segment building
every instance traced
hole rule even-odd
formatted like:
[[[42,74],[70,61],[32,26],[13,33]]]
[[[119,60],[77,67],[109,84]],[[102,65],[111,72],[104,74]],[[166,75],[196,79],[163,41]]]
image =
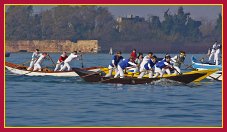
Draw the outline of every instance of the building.
[[[145,22],[145,18],[137,16],[134,17],[131,13],[130,15],[128,15],[125,17],[118,17],[117,20],[117,27],[116,27],[120,33],[122,29],[122,24],[124,23],[128,23],[132,24],[136,23]]]

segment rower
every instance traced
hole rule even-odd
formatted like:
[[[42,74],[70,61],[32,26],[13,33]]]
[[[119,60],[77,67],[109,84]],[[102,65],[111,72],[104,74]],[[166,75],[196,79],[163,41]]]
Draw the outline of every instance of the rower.
[[[135,62],[137,65],[137,67],[135,71],[133,72],[138,72],[139,70],[140,64],[142,63],[143,59],[143,53],[139,53],[138,57],[136,58]]]
[[[182,63],[183,65],[186,55],[185,51],[180,51],[180,54],[175,56],[172,58],[171,57],[171,62],[172,60],[174,64],[173,67],[175,68],[175,72],[173,73],[177,74],[181,72],[180,68],[181,66]]]
[[[112,76],[112,73],[115,68],[115,74],[118,72],[117,67],[118,63],[122,60],[123,60],[123,56],[122,58],[121,53],[119,50],[113,57],[111,62],[109,66],[108,67],[109,71],[108,75],[107,73],[105,77],[109,77]]]
[[[54,71],[58,71],[56,70],[60,69],[60,66],[62,68],[64,64],[64,60],[68,57],[66,53],[67,52],[63,52],[59,58],[58,60],[55,68]]]
[[[46,59],[46,55],[47,56],[49,55],[47,53],[43,53],[38,59],[36,62],[35,62],[33,71],[41,71],[41,65],[44,59]]]
[[[168,75],[169,73],[170,75],[170,69],[168,68],[173,68],[173,67],[170,63],[171,58],[170,55],[167,54],[163,60],[158,62],[157,64],[156,62],[155,71],[156,75],[153,77],[155,78],[159,76],[159,74],[161,78],[166,71]]]
[[[64,60],[64,64],[62,68],[61,67],[60,71],[64,71],[67,67],[67,71],[70,71],[71,69],[70,65],[69,64],[72,60],[77,59],[79,60],[79,55],[78,57],[77,51],[73,51],[67,58],[67,59]]]
[[[136,67],[137,66],[134,62],[133,64],[134,60],[133,59],[135,58],[131,57],[128,59],[126,59],[119,63],[117,67],[118,69],[118,71],[114,77],[115,78],[117,78],[120,74],[120,78],[124,78],[124,74],[123,70],[126,69],[126,68],[131,66]]]
[[[216,47],[214,55],[214,59],[215,65],[218,65],[219,63],[219,55],[221,48],[221,44],[217,44]]]
[[[32,57],[30,64],[30,65],[27,69],[27,70],[31,70],[34,66],[35,63],[42,54],[39,52],[39,49],[37,49],[33,52]]]
[[[143,70],[138,77],[138,78],[142,78],[145,74],[145,73],[149,73],[149,78],[153,78],[154,69],[155,65],[157,62],[157,58],[158,57],[155,56],[151,57],[151,59],[144,65],[144,69]]]
[[[143,60],[140,65],[140,70],[138,71],[142,72],[145,64],[150,60],[153,54],[152,52],[149,52],[148,55],[146,55],[143,59]]]
[[[216,50],[217,42],[216,40],[212,47],[210,53],[208,53],[209,57],[209,60],[208,61],[210,62],[212,57],[212,55],[213,57]],[[214,61],[215,63],[215,60]]]

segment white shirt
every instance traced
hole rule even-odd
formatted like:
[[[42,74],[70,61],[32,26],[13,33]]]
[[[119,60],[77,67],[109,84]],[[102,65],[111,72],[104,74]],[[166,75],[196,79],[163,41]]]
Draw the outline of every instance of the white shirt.
[[[212,47],[211,53],[214,53],[216,49],[217,45],[217,43],[214,43]]]
[[[41,64],[45,57],[44,55],[41,55],[37,61],[36,60],[36,64]]]
[[[142,67],[143,69],[144,65],[151,59],[148,57],[148,55],[144,57],[140,65],[140,67]]]
[[[68,58],[63,62],[68,63],[72,61],[72,60],[78,58],[78,55],[76,55],[72,53],[68,56]]]
[[[41,53],[33,52],[32,56],[32,60],[38,59],[42,54]]]

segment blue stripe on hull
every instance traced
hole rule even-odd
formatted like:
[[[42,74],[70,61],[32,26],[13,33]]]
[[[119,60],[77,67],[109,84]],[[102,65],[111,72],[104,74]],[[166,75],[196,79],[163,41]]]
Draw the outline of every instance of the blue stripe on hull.
[[[220,65],[214,65],[206,64],[198,63],[196,59],[192,56],[192,67],[198,69],[202,69],[200,68],[205,69],[217,69],[222,70],[222,66]]]

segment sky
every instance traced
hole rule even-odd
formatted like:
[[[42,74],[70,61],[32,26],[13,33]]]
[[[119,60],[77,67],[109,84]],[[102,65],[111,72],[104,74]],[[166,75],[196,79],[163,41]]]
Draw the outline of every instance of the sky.
[[[115,18],[119,16],[123,16],[123,17],[128,15],[131,14],[135,16],[139,16],[147,18],[148,15],[155,15],[160,17],[160,20],[163,20],[163,15],[166,10],[170,8],[169,13],[175,14],[180,5],[178,6],[169,6],[171,5],[161,6],[154,5],[146,6],[134,6],[136,5],[130,6],[122,5],[120,6],[106,6],[109,10],[114,16]],[[183,6],[185,12],[189,12],[191,13],[191,17],[197,20],[200,20],[201,18],[205,18],[209,20],[215,20],[218,18],[218,14],[222,12],[222,7],[219,5],[205,6],[201,6],[201,5],[199,6]],[[52,6],[34,6],[34,10],[38,12],[42,10],[44,10],[52,8]]]
[[[108,6],[109,9],[115,17],[120,16],[126,16],[127,14],[131,14],[144,17],[146,18],[149,15],[155,15],[160,17],[160,21],[161,19],[162,21],[164,12],[168,9],[170,9],[169,12],[170,13],[174,14],[177,13],[177,8],[178,10],[179,6]],[[209,20],[215,20],[218,18],[218,14],[221,13],[222,9],[221,6],[183,6],[184,10],[184,12],[189,12],[191,13],[191,17],[197,20],[198,20],[202,17],[204,17],[208,19]]]

